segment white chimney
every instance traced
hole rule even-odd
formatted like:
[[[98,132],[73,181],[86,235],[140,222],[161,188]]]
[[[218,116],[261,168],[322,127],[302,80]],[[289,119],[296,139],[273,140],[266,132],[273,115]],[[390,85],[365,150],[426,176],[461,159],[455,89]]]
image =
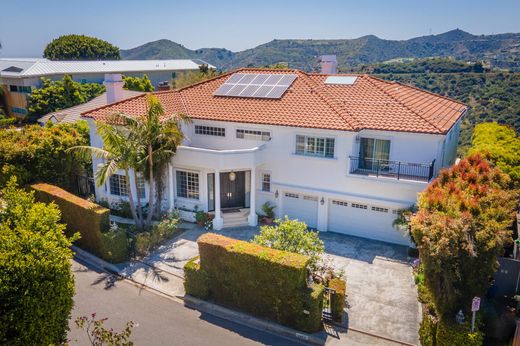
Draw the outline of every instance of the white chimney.
[[[337,64],[336,55],[324,55],[320,57],[321,74],[336,74],[337,72]]]
[[[105,74],[105,79],[103,83],[105,85],[106,89],[107,105],[112,103],[117,102],[123,99],[123,90],[124,82],[121,74]]]

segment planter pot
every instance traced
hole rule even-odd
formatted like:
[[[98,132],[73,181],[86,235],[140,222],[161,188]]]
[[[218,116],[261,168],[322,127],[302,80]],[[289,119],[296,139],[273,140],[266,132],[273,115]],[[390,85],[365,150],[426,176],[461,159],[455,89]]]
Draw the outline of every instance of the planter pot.
[[[264,224],[269,225],[271,225],[273,222],[273,218],[266,217],[265,216],[262,220]]]
[[[196,222],[199,227],[203,227],[204,226],[204,222],[200,221],[198,221]]]

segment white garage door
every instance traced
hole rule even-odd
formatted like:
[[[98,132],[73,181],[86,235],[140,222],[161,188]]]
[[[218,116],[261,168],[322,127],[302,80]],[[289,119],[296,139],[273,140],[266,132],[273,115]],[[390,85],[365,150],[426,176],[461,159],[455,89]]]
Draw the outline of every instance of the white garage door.
[[[293,193],[285,192],[283,196],[283,200],[282,205],[283,211],[282,215],[286,215],[291,219],[297,219],[306,223],[308,227],[313,228],[317,228],[318,201],[318,197],[302,194],[297,194]]]
[[[392,225],[397,215],[393,213],[393,210],[388,208],[350,201],[332,200],[329,205],[329,209],[328,230],[335,232],[399,244],[409,245],[409,238],[399,231]]]

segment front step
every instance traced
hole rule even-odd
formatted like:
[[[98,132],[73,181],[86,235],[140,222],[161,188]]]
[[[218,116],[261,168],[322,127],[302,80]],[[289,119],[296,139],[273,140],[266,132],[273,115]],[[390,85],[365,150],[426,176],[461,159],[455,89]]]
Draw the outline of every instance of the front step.
[[[248,221],[249,209],[241,209],[240,212],[228,213],[223,213],[221,214],[223,219],[223,226],[224,228],[235,227],[247,226],[248,225]]]

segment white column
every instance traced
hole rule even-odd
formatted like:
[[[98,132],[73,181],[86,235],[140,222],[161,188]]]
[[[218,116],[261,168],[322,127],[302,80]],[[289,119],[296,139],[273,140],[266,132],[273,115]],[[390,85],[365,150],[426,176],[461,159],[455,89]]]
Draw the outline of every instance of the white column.
[[[215,182],[214,180],[215,188],[215,217],[213,220],[213,229],[218,230],[222,229],[223,225],[223,220],[221,216],[221,211],[220,190],[220,173],[217,169],[215,172]]]
[[[168,164],[169,185],[169,209],[171,212],[174,208],[174,181],[173,168],[171,164]]]
[[[251,226],[257,226],[257,222],[256,205],[256,170],[254,166],[251,170],[250,181],[251,181],[250,198],[250,213],[248,217],[248,224]]]

